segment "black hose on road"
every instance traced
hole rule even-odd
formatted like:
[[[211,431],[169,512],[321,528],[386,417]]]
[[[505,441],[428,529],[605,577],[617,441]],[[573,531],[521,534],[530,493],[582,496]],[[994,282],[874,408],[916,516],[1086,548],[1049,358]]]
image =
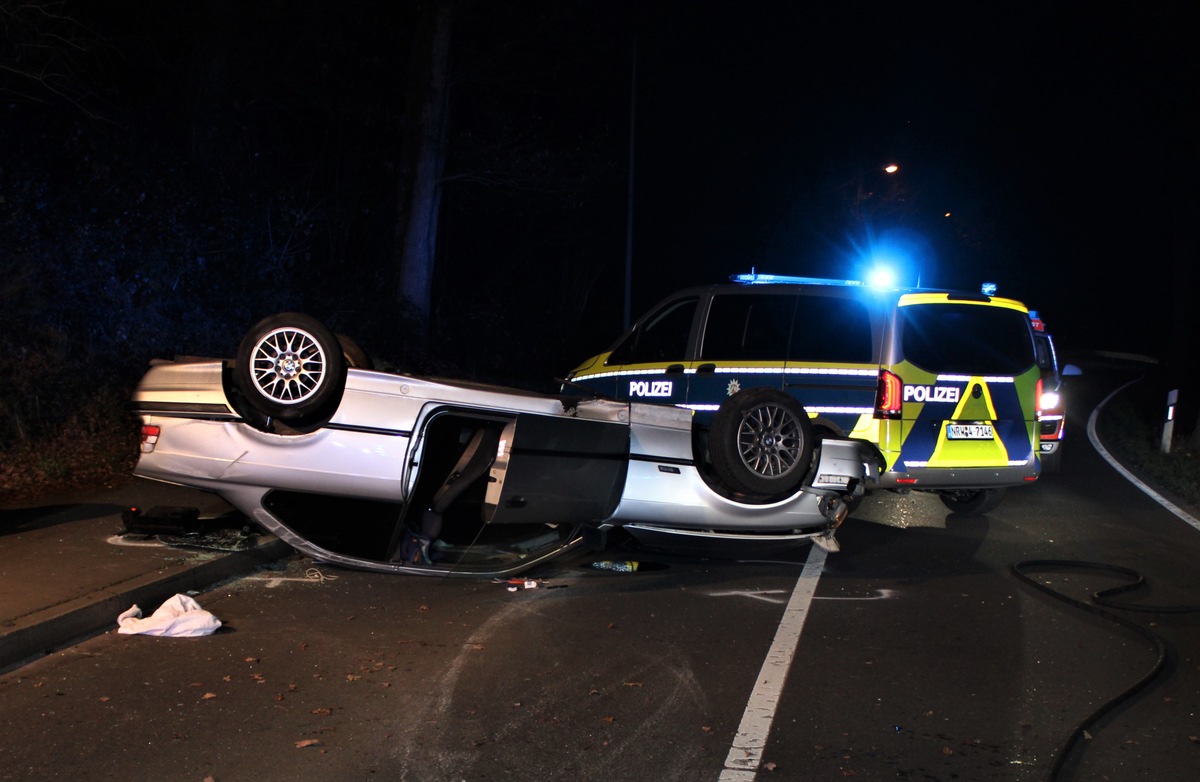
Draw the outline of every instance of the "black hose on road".
[[[1107,610],[1103,607],[1132,611],[1166,614],[1199,612],[1200,605],[1158,606],[1114,601],[1112,596],[1129,592],[1145,585],[1145,578],[1136,570],[1111,564],[1071,560],[1028,560],[1014,564],[1011,569],[1019,579],[1054,598],[1102,617],[1127,629],[1146,640],[1156,652],[1156,659],[1152,668],[1134,684],[1099,707],[1080,723],[1059,750],[1058,755],[1048,777],[1048,782],[1057,782],[1079,744],[1088,734],[1088,730],[1120,705],[1128,701],[1145,689],[1165,670],[1168,657],[1168,646],[1158,634],[1138,623]],[[1084,570],[1126,578],[1129,582],[1095,592],[1091,603],[1067,596],[1035,578],[1029,571],[1064,570]]]

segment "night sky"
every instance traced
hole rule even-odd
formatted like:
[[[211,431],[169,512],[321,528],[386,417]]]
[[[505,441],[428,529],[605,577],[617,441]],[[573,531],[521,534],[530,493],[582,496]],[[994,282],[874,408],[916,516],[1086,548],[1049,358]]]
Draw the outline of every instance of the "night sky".
[[[738,4],[704,3],[703,11],[660,16],[643,47],[639,137],[636,265],[639,286],[663,288],[663,279],[749,270],[837,277],[864,247],[863,229],[880,242],[900,228],[919,235],[909,260],[919,264],[923,284],[968,287],[993,279],[1002,292],[1041,310],[1065,347],[1148,351],[1144,339],[1167,328],[1173,241],[1196,230],[1197,26],[1185,3],[1047,3]],[[879,213],[875,224],[848,231],[844,216],[824,209],[840,184],[894,160],[907,195],[900,214]]]
[[[563,338],[545,360],[560,373],[617,338],[622,328],[630,129],[633,141],[633,315],[677,289],[747,271],[834,277],[861,277],[867,254],[886,249],[903,264],[903,282],[974,289],[985,280],[1042,312],[1065,350],[1146,350],[1172,323],[1171,293],[1195,263],[1198,31],[1188,2],[839,3],[525,0],[506,4],[461,0],[452,45],[453,78],[435,310],[442,323],[495,339],[484,351],[536,350],[547,331]],[[80,214],[142,219],[174,243],[155,250],[176,266],[155,270],[131,256],[113,268],[119,287],[216,289],[223,251],[263,257],[234,217],[292,201],[313,220],[302,266],[288,266],[288,282],[309,279],[310,299],[292,304],[281,287],[250,280],[222,298],[241,324],[256,309],[302,306],[364,325],[389,306],[371,297],[391,290],[375,276],[394,236],[394,164],[404,130],[403,77],[415,3],[219,0],[185,4],[117,0],[63,6],[102,42],[78,60],[80,91],[71,102],[38,94],[10,75],[0,81],[8,97],[8,208],[15,208],[19,165],[93,170],[103,159],[106,203]],[[560,295],[573,267],[595,282],[586,298]],[[116,181],[122,163],[157,183]],[[175,210],[168,220],[147,214],[156,196]],[[555,307],[573,310],[552,323],[533,317]],[[274,215],[264,243],[277,243],[282,231]],[[40,204],[27,223],[51,219]],[[886,162],[901,166],[892,178],[879,172]],[[508,299],[508,312],[479,314]],[[61,153],[50,140],[70,135]]]

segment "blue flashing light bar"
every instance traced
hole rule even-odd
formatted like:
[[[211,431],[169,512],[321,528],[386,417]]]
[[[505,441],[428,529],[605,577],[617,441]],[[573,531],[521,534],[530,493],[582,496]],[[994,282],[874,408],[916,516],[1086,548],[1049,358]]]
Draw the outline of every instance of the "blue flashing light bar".
[[[842,280],[813,277],[785,275],[759,274],[753,268],[750,273],[731,275],[729,280],[745,284],[804,284],[850,286],[863,286],[862,281],[850,280]]]

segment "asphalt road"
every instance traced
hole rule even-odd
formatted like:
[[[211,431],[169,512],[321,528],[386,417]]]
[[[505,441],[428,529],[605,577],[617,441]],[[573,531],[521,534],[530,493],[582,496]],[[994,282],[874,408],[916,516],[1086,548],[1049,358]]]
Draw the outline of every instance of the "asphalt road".
[[[987,518],[950,515],[934,497],[883,494],[870,497],[838,534],[843,549],[805,577],[808,549],[768,561],[728,561],[627,550],[604,554],[643,563],[634,574],[595,570],[593,553],[554,563],[533,574],[535,590],[484,581],[428,579],[331,569],[301,558],[195,596],[225,624],[216,635],[189,639],[103,634],[0,677],[0,780],[448,780],[1044,780],[1054,777],[1061,748],[1090,716],[1155,670],[1158,651],[1145,637],[1097,612],[1052,598],[1015,577],[1013,564],[1031,560],[1103,562],[1135,569],[1149,579],[1148,589],[1120,598],[1176,607],[1198,602],[1200,531],[1161,507],[1107,466],[1088,443],[1082,414],[1072,420],[1063,472],[1010,494]],[[1083,737],[1056,778],[1078,780],[1191,780],[1200,760],[1200,615],[1114,611],[1161,639],[1167,654],[1161,671]],[[1045,585],[1080,600],[1118,580],[1078,569],[1049,569],[1037,574]],[[747,744],[739,729],[748,715],[763,739],[756,770],[740,771],[732,761]]]

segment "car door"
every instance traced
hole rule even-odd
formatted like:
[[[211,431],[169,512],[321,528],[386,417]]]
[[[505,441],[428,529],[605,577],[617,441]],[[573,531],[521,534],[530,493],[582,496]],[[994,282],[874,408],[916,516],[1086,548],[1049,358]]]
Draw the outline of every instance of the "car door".
[[[611,516],[620,500],[628,467],[630,436],[628,423],[520,413],[502,432],[494,461],[491,466],[484,504],[484,522],[494,524],[544,523],[551,524],[599,522]]]

